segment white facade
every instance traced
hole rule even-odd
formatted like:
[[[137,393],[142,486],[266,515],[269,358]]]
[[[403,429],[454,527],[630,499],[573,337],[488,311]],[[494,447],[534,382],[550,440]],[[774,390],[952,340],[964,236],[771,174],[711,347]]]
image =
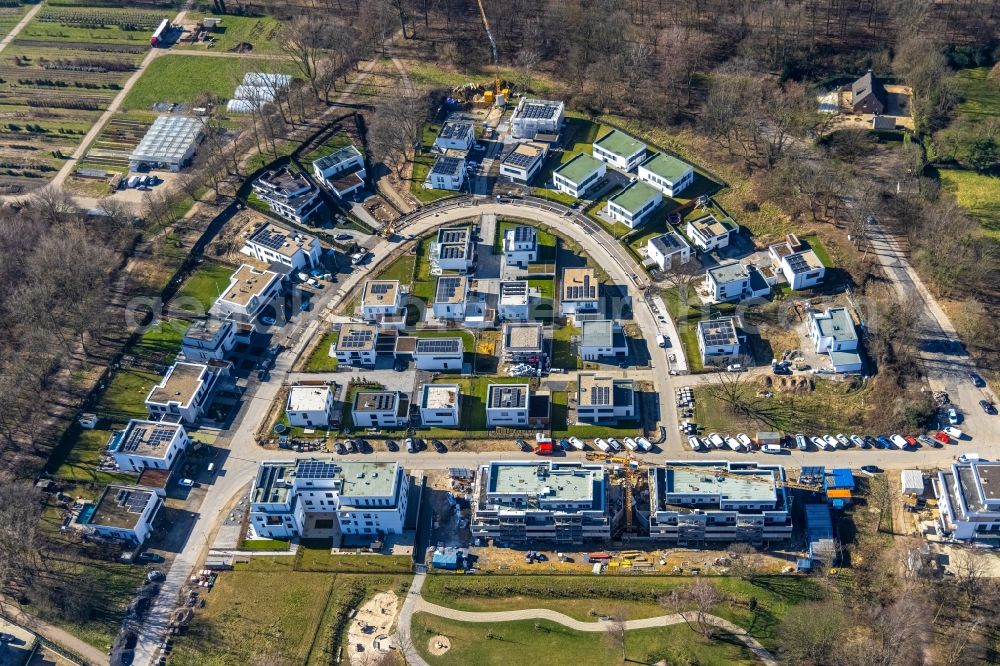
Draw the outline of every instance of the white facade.
[[[301,459],[297,461],[270,461],[261,463],[252,491],[249,520],[255,534],[260,537],[281,539],[334,537],[338,535],[369,535],[376,538],[386,534],[400,534],[404,530],[409,487],[408,478],[404,470],[398,463],[380,462],[338,462],[320,459]]]
[[[690,260],[691,248],[687,241],[676,230],[650,238],[647,242],[647,257],[657,265],[661,271],[669,271],[676,265],[685,264]]]
[[[528,425],[529,407],[529,384],[490,384],[488,387],[486,407],[487,425],[491,427],[503,426],[512,427],[523,427]]]
[[[616,423],[622,420],[635,420],[635,392],[633,380],[599,375],[592,373],[579,373],[578,378],[577,403],[577,422],[582,423]]]
[[[783,274],[789,285],[794,290],[798,290],[812,287],[821,282],[825,274],[825,267],[814,252],[810,249],[801,247],[795,236],[789,236],[789,240],[774,244],[769,247],[769,254],[773,266]]]
[[[289,425],[293,427],[324,428],[328,427],[333,413],[333,393],[328,385],[317,386],[307,385],[295,385],[290,388],[286,402],[286,415]]]
[[[211,312],[223,318],[231,315],[243,321],[252,322],[264,308],[281,292],[281,278],[277,273],[266,270],[260,271],[244,263],[230,278],[230,283],[212,306]]]
[[[661,153],[656,153],[638,165],[638,176],[640,180],[647,183],[669,197],[677,196],[693,182],[694,174],[692,167],[677,158]]]
[[[464,158],[442,156],[437,158],[428,175],[426,185],[432,189],[456,191],[461,189],[465,179],[466,170]]]
[[[662,192],[639,181],[633,181],[631,184],[608,200],[607,209],[608,214],[614,221],[619,222],[633,229],[645,223],[662,201]]]
[[[417,369],[431,371],[454,370],[462,370],[464,358],[464,343],[462,337],[452,338],[417,338],[413,355],[414,363]]]
[[[530,311],[530,299],[528,281],[524,280],[510,280],[499,282],[499,297],[497,309],[497,315],[501,321],[528,321]]]
[[[421,390],[420,412],[422,425],[426,427],[455,427],[460,425],[461,413],[461,390],[459,386],[454,384],[424,384]]]
[[[560,308],[563,315],[573,315],[580,313],[596,312],[599,305],[599,286],[593,268],[568,268],[563,270],[563,276],[561,289]]]
[[[559,166],[553,173],[553,182],[556,190],[577,198],[581,197],[601,179],[606,173],[606,164],[585,153],[579,153],[567,162]]]
[[[995,544],[1000,540],[1000,498],[994,489],[1000,480],[1000,463],[983,461],[964,463],[953,463],[949,470],[938,472],[932,483],[938,502],[938,525],[943,534],[959,541],[976,541]]]
[[[429,256],[433,271],[456,271],[462,273],[469,271],[475,263],[476,257],[476,247],[470,227],[448,227],[439,229],[436,240],[432,245]]]
[[[719,365],[739,357],[740,351],[740,342],[735,319],[731,317],[699,321],[697,329],[697,341],[703,365]]]
[[[451,150],[468,151],[475,142],[474,124],[470,121],[458,120],[449,120],[443,124],[433,145],[436,150],[442,153]]]
[[[323,203],[318,189],[302,173],[292,172],[287,166],[275,171],[270,171],[260,176],[252,185],[254,193],[277,215],[298,224],[303,224],[322,207]]]
[[[592,148],[594,157],[624,172],[628,172],[638,167],[645,157],[647,145],[618,130],[614,130],[594,142]]]
[[[341,326],[337,340],[330,345],[329,355],[337,359],[338,364],[367,367],[374,367],[377,358],[376,347],[378,328],[373,324],[348,323]]]
[[[809,312],[810,335],[815,345],[816,353],[828,353],[834,371],[839,373],[856,372],[862,370],[862,362],[858,350],[859,338],[852,317],[845,307],[829,308],[823,313]]]
[[[136,419],[131,419],[123,430],[115,432],[109,442],[108,447],[121,471],[141,471],[147,468],[162,469],[170,469],[178,455],[191,443],[183,425]]]
[[[317,237],[287,230],[271,223],[265,223],[250,235],[241,251],[259,261],[284,265],[296,270],[318,266],[323,251]]]
[[[729,218],[718,219],[710,213],[703,217],[689,221],[686,226],[686,234],[694,246],[705,252],[728,247],[731,235],[735,233],[737,228],[734,222]]]
[[[521,184],[528,184],[541,169],[545,161],[548,151],[548,145],[537,142],[526,142],[518,145],[507,155],[503,158],[500,168],[500,176]]]
[[[503,240],[504,263],[509,266],[514,265],[524,268],[537,260],[538,254],[537,231],[531,226],[524,225],[505,229]]]
[[[313,172],[316,179],[341,199],[363,188],[366,175],[363,155],[353,145],[349,145],[313,162]]]
[[[561,102],[522,97],[517,106],[511,118],[510,123],[512,134],[515,139],[533,139],[538,133],[551,133],[558,134],[561,128],[565,110],[565,104]]]
[[[142,545],[152,532],[154,522],[163,503],[162,499],[154,492],[148,489],[131,486],[108,485],[95,504],[95,510],[86,523],[86,527],[101,537],[126,542],[134,546]]]
[[[214,386],[219,377],[229,373],[229,364],[224,365],[213,362],[207,364],[180,362],[175,362],[167,371],[164,377],[158,385],[154,386],[147,396],[145,404],[151,415],[161,418],[191,424],[197,423],[207,407]]]
[[[605,358],[627,355],[628,351],[626,339],[621,325],[609,320],[589,320],[582,322],[579,353],[583,360],[595,361]]]
[[[405,312],[402,289],[398,280],[368,280],[365,285],[362,295],[362,304],[361,317],[368,322],[380,323],[387,318],[391,319],[403,316]]]
[[[466,310],[468,295],[468,280],[463,276],[443,276],[438,278],[435,293],[435,299],[432,307],[434,316],[439,319],[450,320],[464,319],[466,315]]]
[[[205,362],[211,360],[223,360],[234,347],[236,342],[236,324],[234,320],[228,318],[222,319],[211,317],[206,319],[198,320],[189,327],[182,340],[181,351],[184,360],[195,362]]]
[[[355,395],[352,405],[352,419],[355,427],[390,428],[405,426],[409,421],[409,397],[398,391],[358,391]]]

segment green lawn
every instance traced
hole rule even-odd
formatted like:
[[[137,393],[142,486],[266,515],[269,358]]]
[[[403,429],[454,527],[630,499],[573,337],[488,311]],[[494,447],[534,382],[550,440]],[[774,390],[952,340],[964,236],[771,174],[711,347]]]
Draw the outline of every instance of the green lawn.
[[[579,336],[581,332],[580,328],[572,325],[564,325],[566,326],[555,327],[553,331],[552,350],[552,365],[555,367],[570,370],[578,369],[580,364],[578,357],[573,354],[571,340],[572,336]]]
[[[66,445],[65,453],[57,451],[49,461],[48,468],[56,478],[78,482],[93,483],[101,486],[114,483],[134,483],[137,478],[136,474],[100,471],[96,468],[112,434],[110,430],[81,430],[75,440]]]
[[[313,540],[302,540],[296,556],[295,570],[300,571],[345,573],[410,573],[413,560],[409,556],[369,554],[331,554],[331,543],[329,539],[317,539]]]
[[[379,274],[377,279],[392,280],[398,280],[402,284],[408,284],[413,280],[416,255],[409,253],[399,257],[394,261]]]
[[[994,173],[983,173],[954,169],[939,168],[938,173],[943,187],[954,196],[958,204],[967,210],[981,222],[984,233],[1000,239],[1000,176]]]
[[[620,648],[610,645],[604,635],[596,632],[578,632],[546,620],[530,620],[487,624],[458,622],[421,612],[414,615],[412,621],[412,639],[416,648],[429,664],[454,665],[511,666],[540,663],[552,666],[643,664],[663,663],[708,666],[750,665],[760,663],[749,650],[725,635],[709,641],[684,624],[661,628],[628,631],[626,637],[626,658],[623,662]],[[439,634],[448,637],[451,647],[443,656],[435,657],[429,651],[431,640]]]
[[[330,355],[330,346],[339,339],[339,331],[335,330],[331,330],[325,334],[320,342],[315,348],[303,367],[303,372],[331,372],[336,370],[338,365],[338,361],[335,357]]]
[[[154,102],[190,103],[208,92],[227,100],[247,72],[260,71],[294,73],[292,63],[242,58],[223,58],[204,56],[166,55],[153,60],[127,95],[123,103],[123,109],[149,109]]]
[[[503,238],[507,230],[519,226],[530,226],[535,227],[538,250],[538,257],[535,264],[548,264],[556,262],[557,238],[553,234],[539,228],[529,220],[505,219],[498,219],[493,248],[494,254],[501,254],[503,250]]]
[[[111,381],[94,411],[100,416],[118,421],[126,421],[132,418],[143,418],[147,416],[148,412],[145,406],[145,399],[151,389],[161,381],[162,377],[155,372],[133,368],[118,371]]]
[[[352,138],[344,132],[339,132],[334,134],[319,146],[304,155],[300,158],[300,162],[310,168],[312,162],[329,155],[346,146],[354,144]]]
[[[264,539],[244,539],[240,545],[240,549],[250,551],[285,551],[289,550],[290,544],[288,540]]]
[[[574,197],[561,191],[557,191],[542,187],[531,187],[531,194],[535,196],[568,206],[571,206],[578,200]]]
[[[243,42],[253,44],[252,53],[275,54],[281,52],[280,28],[282,24],[279,20],[271,16],[253,17],[244,17],[232,15],[223,15],[222,24],[211,33],[215,39],[211,51],[228,51]],[[198,21],[207,16],[217,16],[213,14],[206,14],[199,12],[191,12],[186,15],[186,21]],[[187,50],[206,50],[207,44],[179,44],[175,47]]]
[[[172,304],[176,308],[191,312],[196,315],[206,314],[215,301],[229,285],[231,276],[236,270],[232,267],[213,262],[206,262],[190,275],[175,295]]]
[[[425,188],[424,183],[439,154],[431,152],[433,145],[441,126],[437,124],[427,123],[422,130],[422,148],[419,154],[414,156],[410,185],[411,192],[420,202],[427,203],[458,195],[461,193],[448,190],[440,190]]]
[[[987,67],[960,70],[956,75],[955,80],[962,100],[957,107],[959,113],[978,119],[1000,116],[1000,87],[995,82],[988,79],[991,68]]]
[[[684,353],[687,360],[689,371],[696,372],[703,370],[704,366],[701,358],[701,354],[697,339],[697,322],[675,322],[677,326],[678,334],[684,347]]]
[[[817,256],[826,268],[834,268],[836,265],[832,260],[826,247],[816,234],[808,234],[800,237],[800,240],[804,240]]]
[[[407,59],[402,61],[412,82],[416,85],[454,88],[470,82],[477,83],[487,88],[493,88],[494,74],[493,69],[478,76],[467,73],[446,69],[433,62],[425,60],[416,61]],[[549,81],[535,77],[530,81],[530,88],[533,93],[542,95],[552,92],[555,87]],[[521,76],[517,71],[506,69],[502,69],[498,71],[502,80],[509,81],[521,81]]]
[[[180,319],[165,319],[148,328],[132,348],[130,353],[145,360],[165,364],[171,364],[179,351],[184,335],[191,325],[191,321]]]

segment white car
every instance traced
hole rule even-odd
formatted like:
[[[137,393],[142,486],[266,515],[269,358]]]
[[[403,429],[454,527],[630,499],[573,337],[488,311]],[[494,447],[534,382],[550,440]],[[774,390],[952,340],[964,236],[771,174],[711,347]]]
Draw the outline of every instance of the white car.
[[[742,451],[742,447],[736,438],[730,436],[726,438],[725,442],[729,448],[736,452]]]
[[[600,438],[596,438],[594,441],[595,446],[601,451],[606,453],[610,450],[610,446],[604,439]]]
[[[580,439],[576,437],[569,437],[569,441],[572,446],[578,450],[583,450],[585,447],[585,443]]]
[[[701,451],[701,443],[696,436],[689,436],[687,439],[689,445],[693,451]]]
[[[841,433],[835,436],[842,448],[849,448],[851,444],[850,440],[848,438],[845,434]]]
[[[812,442],[818,449],[823,450],[828,450],[828,445],[822,437],[818,436],[814,436],[810,438]]]
[[[958,428],[949,426],[949,427],[944,428],[943,432],[944,432],[950,437],[957,440],[961,440],[964,438],[964,434],[962,430]]]
[[[715,448],[720,449],[725,445],[725,442],[721,436],[717,433],[710,433],[707,439]]]
[[[652,444],[647,438],[643,437],[636,438],[636,442],[643,451],[648,452],[652,450]]]
[[[953,426],[958,424],[960,419],[956,409],[953,407],[948,409],[948,419],[949,423]]]
[[[616,439],[612,437],[608,437],[607,442],[613,451],[617,452],[622,450],[622,446],[620,442]]]
[[[850,440],[852,443],[860,448],[866,448],[864,440],[860,436],[856,435],[851,435]]]
[[[743,433],[739,433],[737,436],[737,441],[747,450],[751,449],[753,444],[751,438],[747,434]]]
[[[180,486],[185,487],[194,487],[194,481],[189,478],[183,478],[178,481]]]
[[[806,437],[802,434],[796,434],[795,439],[798,450],[802,451],[806,451],[808,448],[808,443]]]
[[[628,449],[632,451],[636,451],[638,447],[636,440],[630,437],[625,437],[623,440],[624,444]]]
[[[831,435],[824,435],[823,438],[826,444],[828,449],[833,450],[838,448],[838,443],[835,437]]]
[[[907,448],[908,443],[904,437],[898,434],[892,434],[889,439],[895,446],[901,450]]]

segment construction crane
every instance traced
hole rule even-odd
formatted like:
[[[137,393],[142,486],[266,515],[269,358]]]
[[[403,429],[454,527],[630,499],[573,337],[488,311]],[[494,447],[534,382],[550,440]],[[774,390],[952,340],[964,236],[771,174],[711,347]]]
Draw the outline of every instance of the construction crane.
[[[630,533],[634,532],[632,508],[633,504],[633,492],[637,484],[639,472],[639,468],[643,463],[627,453],[623,456],[617,456],[610,454],[588,452],[585,457],[589,460],[622,465],[624,472],[624,481],[623,486],[625,493],[625,504],[624,508],[626,519],[626,532]]]

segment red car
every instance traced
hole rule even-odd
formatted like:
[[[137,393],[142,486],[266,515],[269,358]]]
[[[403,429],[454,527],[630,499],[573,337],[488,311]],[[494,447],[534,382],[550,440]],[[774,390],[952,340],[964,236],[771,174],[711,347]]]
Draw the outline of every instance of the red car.
[[[904,436],[904,438],[908,444],[908,445],[912,447],[916,447],[918,443],[916,439],[912,436]]]
[[[535,451],[536,455],[552,455],[554,451],[554,444],[550,441],[543,441],[538,443]]]
[[[951,441],[948,435],[942,432],[939,432],[933,435],[934,439],[944,444],[950,444]]]

